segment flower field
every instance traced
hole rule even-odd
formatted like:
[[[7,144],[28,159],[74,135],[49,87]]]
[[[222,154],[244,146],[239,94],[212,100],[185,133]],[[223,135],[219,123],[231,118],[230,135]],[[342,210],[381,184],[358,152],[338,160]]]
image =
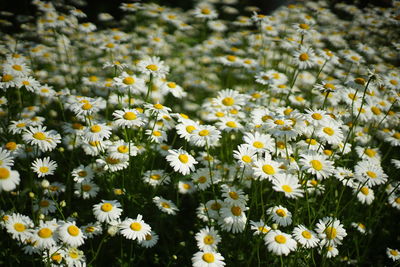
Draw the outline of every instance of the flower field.
[[[0,60],[0,266],[184,266],[207,267],[236,266],[400,266],[400,182],[398,172],[400,168],[400,1],[393,1],[389,7],[368,6],[362,9],[348,4],[332,4],[328,1],[303,1],[280,7],[267,16],[256,6],[244,6],[239,0],[205,0],[194,2],[193,8],[188,10],[148,2],[123,3],[120,7],[122,18],[101,12],[92,22],[83,11],[84,1],[66,1],[48,2],[33,0],[32,7],[34,16],[18,21],[17,30],[10,30],[13,14],[1,11]]]

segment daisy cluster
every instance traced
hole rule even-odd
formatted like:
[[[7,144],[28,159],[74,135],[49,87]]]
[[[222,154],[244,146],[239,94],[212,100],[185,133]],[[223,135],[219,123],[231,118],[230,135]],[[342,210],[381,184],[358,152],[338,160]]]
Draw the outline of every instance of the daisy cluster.
[[[122,18],[117,20],[107,13],[100,13],[96,24],[87,20],[84,0],[51,2],[35,0],[31,2],[38,14],[18,25],[20,33],[0,35],[0,199],[1,255],[23,256],[22,261],[41,262],[49,266],[82,266],[104,263],[148,266],[191,265],[201,267],[272,265],[360,265],[396,261],[400,259],[396,219],[400,209],[400,182],[398,178],[400,137],[399,0],[384,8],[368,6],[364,9],[341,3],[332,6],[326,1],[304,1],[279,8],[271,14],[264,16],[256,6],[244,6],[237,0],[198,0],[190,10],[138,2],[121,4]],[[10,21],[0,20],[0,26],[8,27]]]

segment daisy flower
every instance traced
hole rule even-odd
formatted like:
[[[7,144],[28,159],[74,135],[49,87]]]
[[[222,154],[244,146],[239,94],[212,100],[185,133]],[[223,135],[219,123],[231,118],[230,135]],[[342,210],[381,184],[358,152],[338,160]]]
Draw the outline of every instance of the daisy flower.
[[[247,166],[251,166],[251,165],[257,157],[256,156],[256,152],[255,148],[252,147],[244,144],[237,146],[237,150],[234,150],[233,153],[234,158],[235,158],[241,167]]]
[[[213,103],[219,107],[223,109],[233,109],[240,110],[243,105],[244,105],[246,100],[246,96],[242,94],[241,94],[235,90],[230,89],[226,89],[218,92],[218,96],[215,98]]]
[[[315,110],[307,109],[306,112],[305,117],[306,121],[316,127],[325,125],[329,125],[332,119],[329,115],[325,110],[321,110],[319,109]]]
[[[205,252],[202,251],[195,253],[192,258],[192,261],[193,267],[221,267],[225,266],[224,259],[224,258],[221,254],[217,252],[207,251]]]
[[[39,211],[41,214],[46,215],[53,213],[57,210],[56,204],[54,201],[47,198],[43,198],[43,199],[34,201],[33,210],[36,211],[34,212]]]
[[[328,160],[326,156],[322,154],[314,153],[309,153],[301,156],[300,163],[302,166],[302,170],[304,170],[308,173],[310,173],[314,175],[316,175],[317,179],[321,180],[330,176],[333,174],[335,169],[333,165],[332,161]]]
[[[267,134],[262,134],[258,132],[253,133],[255,134],[250,133],[246,133],[243,137],[243,142],[244,140],[245,144],[253,148],[258,152],[263,152],[265,151],[274,152],[275,147],[275,143],[271,136]]]
[[[32,125],[30,121],[26,119],[20,119],[22,120],[12,121],[8,126],[8,130],[13,134],[20,134],[24,132],[28,127]]]
[[[347,236],[346,230],[343,227],[339,220],[331,217],[324,217],[324,218],[319,220],[319,221],[316,225],[316,232],[318,233],[319,237],[321,240],[320,245],[323,246],[331,246],[340,245],[343,239],[343,238]]]
[[[32,164],[32,165],[31,169],[38,174],[38,177],[44,177],[48,175],[53,175],[57,167],[58,166],[56,162],[50,159],[50,157],[46,157],[43,159],[36,159]]]
[[[75,247],[68,247],[70,248],[65,248],[63,251],[64,256],[67,266],[85,266],[86,264],[86,258],[83,251],[78,249]]]
[[[128,73],[124,72],[119,76],[114,78],[115,84],[120,91],[126,92],[130,91],[134,94],[140,94],[138,93],[143,92],[146,90],[145,81],[142,79],[136,76],[129,75]]]
[[[180,138],[184,139],[187,141],[189,141],[190,140],[192,135],[194,135],[194,131],[198,129],[199,128],[199,124],[189,119],[187,120],[185,120],[175,126],[176,130]]]
[[[221,133],[215,126],[207,125],[199,125],[197,129],[193,131],[193,133],[190,138],[190,142],[194,144],[196,146],[202,147],[207,146],[215,146],[220,138],[221,137]]]
[[[87,237],[83,235],[83,234],[81,230],[75,224],[75,222],[65,222],[58,227],[58,236],[61,241],[66,244],[73,247],[77,247],[83,245],[84,243],[84,239]]]
[[[13,156],[12,158],[10,152],[0,147],[0,167],[11,167],[15,164],[14,163]]]
[[[197,170],[196,171],[196,172],[191,175],[191,178],[199,190],[204,190],[211,186],[211,182],[209,169],[207,168],[202,168]]]
[[[271,181],[279,174],[283,171],[279,168],[280,164],[277,162],[272,160],[271,156],[269,153],[265,153],[265,156],[254,162],[254,168],[253,166],[254,174],[254,175],[260,179],[261,180],[267,179]]]
[[[49,249],[52,247],[56,246],[56,241],[58,238],[57,233],[56,231],[59,225],[57,223],[55,219],[51,220],[53,221],[40,221],[39,226],[32,231],[32,235],[31,240],[35,243],[35,247],[36,247],[40,249]]]
[[[400,251],[396,249],[387,248],[386,251],[387,256],[394,261],[398,261],[400,258]]]
[[[61,136],[55,131],[54,130],[46,131],[46,127],[42,126],[38,125],[40,126],[34,127],[30,126],[28,130],[26,130],[22,137],[24,141],[28,144],[33,145],[37,145],[42,152],[52,151],[57,145],[57,144],[61,142]]]
[[[287,210],[287,209],[280,205],[278,206],[272,207],[268,209],[266,213],[271,216],[273,221],[278,224],[282,226],[287,226],[291,224],[292,222],[292,216],[291,212]]]
[[[395,193],[396,194],[391,194],[388,199],[388,203],[393,207],[398,209],[399,211],[400,209],[400,195]]]
[[[145,183],[149,184],[154,187],[160,185],[169,183],[171,179],[170,178],[164,171],[165,170],[149,170],[144,173],[142,178]]]
[[[276,175],[274,179],[272,180],[273,188],[275,191],[284,193],[285,197],[290,198],[297,199],[295,198],[303,197],[303,191],[297,177],[294,176],[289,174],[279,174],[281,175]]]
[[[99,222],[104,222],[108,223],[119,218],[122,212],[121,205],[118,201],[114,200],[109,201],[105,200],[102,200],[102,202],[98,204],[93,205],[93,212],[96,218]]]
[[[218,17],[218,13],[217,12],[211,5],[207,4],[200,4],[194,9],[193,14],[196,18],[207,19],[211,19],[209,20],[215,19]]]
[[[18,77],[15,82],[16,86],[19,88],[24,87],[27,91],[34,92],[38,90],[40,86],[41,86],[39,82],[32,77],[28,76],[23,76],[25,77]]]
[[[244,229],[246,224],[247,219],[245,213],[244,213],[248,208],[243,205],[236,204],[234,205],[228,205],[224,207],[222,207],[220,212],[221,216],[219,223],[222,229],[229,232],[236,233],[243,232]]]
[[[303,225],[298,225],[293,229],[293,233],[292,233],[295,240],[304,247],[307,248],[313,248],[318,246],[319,242],[319,240],[317,234],[313,231],[308,229]]]
[[[111,135],[111,129],[113,129],[105,124],[98,123],[100,124],[94,124],[91,126],[86,128],[83,133],[83,138],[88,141],[90,142],[103,141],[104,139],[108,139]]]
[[[238,119],[230,117],[223,117],[225,118],[220,118],[220,121],[216,123],[216,126],[222,131],[231,132],[231,131],[235,132],[240,131],[243,129],[243,125],[240,123]]]
[[[176,215],[176,212],[179,211],[179,210],[173,202],[169,200],[167,200],[161,197],[156,196],[156,197],[153,198],[153,201],[156,205],[161,211],[171,215]]]
[[[8,233],[12,235],[12,238],[17,240],[23,242],[30,238],[31,236],[30,230],[34,225],[32,220],[27,216],[18,213],[14,213],[10,215],[9,215],[7,220],[5,223],[5,227]]]
[[[294,63],[298,68],[302,70],[305,69],[309,69],[314,67],[316,63],[315,60],[316,60],[316,56],[312,48],[303,46],[302,46],[298,49],[297,49],[293,55]]]
[[[370,188],[366,186],[361,186],[363,187],[359,188],[360,184],[358,187],[356,183],[357,188],[356,186],[353,191],[357,194],[357,198],[361,203],[369,205],[372,203],[375,198],[374,195],[374,191]]]
[[[100,223],[98,222],[94,223],[90,223],[80,227],[81,230],[84,234],[86,236],[89,238],[93,238],[93,237],[101,234],[102,232],[102,228]]]
[[[113,111],[113,115],[115,120],[115,124],[119,127],[128,127],[126,128],[140,127],[144,125],[145,123],[145,116],[136,109],[132,109],[126,108],[127,109]]]
[[[321,125],[315,132],[318,137],[323,141],[329,144],[334,145],[338,145],[342,142],[343,142],[344,137],[342,131],[339,126],[335,123],[328,123],[330,124]]]
[[[251,226],[251,230],[255,231],[254,232],[253,235],[264,235],[268,233],[272,228],[266,225],[264,221],[262,220],[261,220],[257,222],[253,221],[250,221]]]
[[[229,186],[225,184],[223,184],[222,186],[221,184],[222,197],[224,198],[224,202],[225,202],[230,205],[246,205],[247,199],[248,201],[248,197],[243,191],[243,190],[238,189],[234,186]]]
[[[264,238],[265,244],[267,245],[268,251],[269,251],[279,256],[283,255],[287,256],[290,252],[296,250],[297,246],[297,244],[295,240],[291,237],[291,235],[285,233],[278,230],[273,230],[268,232],[268,233]]]
[[[71,174],[75,182],[80,183],[84,181],[85,180],[90,180],[94,177],[94,173],[93,169],[89,166],[80,165],[80,166],[74,169],[73,170]]]
[[[142,241],[146,239],[146,235],[150,234],[151,232],[151,227],[146,223],[142,220],[142,215],[138,214],[137,218],[135,219],[128,218],[123,221],[119,226],[121,234],[126,238],[129,239],[133,240]]]
[[[150,233],[148,234],[146,234],[145,239],[141,241],[139,241],[139,245],[146,248],[150,248],[156,245],[159,239],[159,237],[154,231],[150,231]]]
[[[74,184],[74,190],[75,188],[74,194],[83,198],[83,199],[87,199],[96,197],[100,189],[101,188],[89,179],[86,179],[79,183]]]
[[[196,232],[195,239],[196,239],[198,248],[202,251],[216,251],[218,243],[221,241],[221,237],[218,235],[218,231],[214,229],[214,227],[208,228],[210,227],[206,227],[202,229],[197,233]]]
[[[288,80],[287,76],[284,74],[274,70],[271,70],[267,71],[258,73],[255,77],[257,83],[259,83],[263,85],[278,85],[285,84]]]
[[[326,257],[329,258],[335,257],[340,253],[335,245],[329,245],[320,248],[319,251],[320,254],[326,254]]]
[[[166,156],[166,160],[168,161],[175,172],[178,172],[184,175],[186,175],[195,170],[195,169],[194,165],[198,163],[189,153],[181,149],[175,150],[177,149],[172,149],[174,150],[168,150],[169,154],[169,155]]]
[[[375,162],[378,163],[381,161],[381,156],[378,148],[356,146],[355,149],[360,159],[373,161]],[[393,163],[393,160],[392,161]]]
[[[18,171],[11,170],[9,167],[0,167],[0,192],[4,190],[5,191],[11,191],[15,189],[18,184],[19,186],[20,180],[20,176]]]
[[[182,194],[190,194],[196,191],[196,189],[193,182],[191,181],[179,181],[178,184],[178,192]]]
[[[148,129],[148,130],[145,131],[145,135],[148,135],[150,139],[151,142],[157,143],[159,144],[167,141],[167,133],[164,131],[155,129],[153,130]]]
[[[385,183],[386,183],[387,179],[388,176],[384,173],[382,168],[379,164],[372,161],[368,161],[364,160],[357,163],[355,167],[355,178],[359,180],[361,184],[366,182],[366,186],[371,187]]]
[[[361,233],[364,234],[366,233],[366,226],[362,223],[359,222],[359,223],[352,222],[351,225],[352,226]]]
[[[137,66],[140,72],[145,73],[143,74],[151,75],[154,77],[165,78],[165,77],[169,72],[169,67],[165,65],[163,60],[162,62],[159,57],[149,57],[145,59],[144,59],[139,62]]]

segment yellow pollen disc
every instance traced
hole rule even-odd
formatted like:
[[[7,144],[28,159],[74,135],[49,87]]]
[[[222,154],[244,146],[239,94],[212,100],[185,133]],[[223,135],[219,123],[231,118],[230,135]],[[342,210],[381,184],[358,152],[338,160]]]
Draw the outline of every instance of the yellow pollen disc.
[[[163,135],[162,134],[160,131],[159,131],[153,131],[153,135],[158,137]]]
[[[10,171],[6,168],[0,168],[0,179],[8,179],[10,175]]]
[[[245,155],[242,157],[242,161],[243,161],[247,163],[251,163],[252,161],[251,157],[247,155]]]
[[[323,153],[328,156],[331,156],[333,152],[334,151],[330,150],[326,149],[327,150],[323,150]]]
[[[205,244],[210,245],[214,243],[214,237],[210,235],[206,235],[203,240]]]
[[[150,178],[154,180],[158,180],[162,177],[158,174],[152,174],[154,175],[150,175]]]
[[[399,254],[399,252],[395,250],[390,250],[390,254],[394,256],[398,256]]]
[[[218,117],[223,117],[226,115],[222,112],[217,112],[214,114]]]
[[[252,96],[252,97],[257,99],[261,97],[261,94],[257,93],[253,93]]]
[[[185,164],[188,163],[189,159],[188,155],[184,154],[180,154],[178,157],[178,158],[181,162]]]
[[[39,202],[39,206],[45,208],[43,207],[48,207],[50,204],[47,200],[43,200]]]
[[[202,10],[201,8],[201,13],[205,15],[209,15],[211,12],[211,10],[207,8],[203,8]]]
[[[41,92],[46,93],[50,92],[48,91],[50,90],[46,88],[42,88],[41,91]]]
[[[365,195],[368,195],[369,193],[369,188],[365,187],[362,187],[360,191]]]
[[[169,204],[165,202],[161,202],[161,204],[160,204],[163,208],[168,209],[170,208],[170,205]]]
[[[398,132],[397,132],[393,134],[393,137],[397,139],[400,139],[400,133]]]
[[[129,120],[135,120],[137,117],[135,113],[133,112],[127,111],[129,112],[126,112],[123,116],[124,119]]]
[[[306,139],[306,143],[310,144],[311,145],[316,145],[317,143],[318,142],[314,139]]]
[[[208,179],[204,176],[202,176],[198,178],[197,182],[200,183],[205,183],[207,180]]]
[[[312,237],[311,233],[308,231],[304,231],[301,233],[304,238],[309,239]]]
[[[211,253],[204,253],[202,257],[203,260],[208,263],[213,263],[215,260],[214,255]]]
[[[190,126],[186,126],[186,128],[185,128],[188,133],[192,133],[196,128],[194,126],[188,125]]]
[[[288,185],[283,185],[282,188],[285,192],[290,193],[294,190]]]
[[[49,168],[45,166],[43,166],[39,168],[39,171],[42,173],[47,173],[49,170]]]
[[[299,56],[300,61],[307,61],[309,58],[308,54],[304,53]]]
[[[95,231],[95,227],[91,226],[87,227],[86,227],[85,231],[91,233]]]
[[[134,231],[140,231],[142,227],[140,223],[136,222],[132,222],[134,223],[131,223],[130,228]]]
[[[332,84],[330,83],[327,83],[323,86],[325,89],[334,90],[337,88]]]
[[[116,164],[120,163],[120,160],[116,158],[108,157],[107,156],[106,161],[108,164]]]
[[[80,232],[80,230],[77,226],[73,225],[69,226],[67,229],[68,233],[72,236],[78,236]]]
[[[321,120],[322,119],[322,115],[318,113],[313,113],[311,117],[316,120]]]
[[[374,179],[375,177],[376,179],[377,175],[376,173],[371,171],[367,171],[366,173],[369,177]]]
[[[380,109],[381,108],[379,108],[375,106],[373,106],[372,108],[371,106],[371,111],[376,115],[380,115],[382,113]]]
[[[358,226],[362,229],[366,229],[365,225],[361,223],[358,223]]]
[[[289,108],[288,108],[284,110],[284,114],[287,116],[291,114],[293,111],[293,109]]]
[[[217,203],[219,202],[215,202],[210,206],[212,210],[219,210],[221,208],[221,204]]]
[[[16,127],[21,128],[26,126],[26,124],[24,123],[18,123],[16,126]]]
[[[337,235],[337,230],[333,227],[327,227],[324,232],[325,232],[327,239],[331,240],[335,238]]]
[[[232,214],[236,216],[242,215],[241,214],[242,210],[241,209],[239,206],[233,206],[231,209]]]
[[[209,135],[209,131],[205,129],[203,130],[202,130],[198,133],[200,137],[201,136],[208,136]]]
[[[90,185],[86,184],[85,184],[83,185],[82,186],[82,191],[87,192],[89,192],[90,191],[92,187]]]
[[[377,152],[371,149],[367,148],[364,153],[369,157],[375,157],[375,156]]]
[[[277,147],[280,149],[285,149],[285,147],[286,147],[284,142],[280,141],[277,142]]]
[[[276,120],[273,122],[277,125],[284,125],[284,121],[282,120],[278,120],[280,119]]]
[[[132,77],[126,77],[123,79],[123,83],[127,85],[131,85],[135,83],[135,79]]]
[[[9,74],[4,74],[2,77],[2,82],[9,82],[13,80],[13,76]]]
[[[119,153],[127,153],[129,151],[129,147],[125,145],[122,145],[117,148],[117,149]]]
[[[236,56],[230,55],[228,55],[227,58],[228,61],[232,62],[236,61]]]
[[[275,171],[273,166],[266,164],[267,165],[263,165],[262,168],[263,172],[269,175],[271,175],[275,174]]]
[[[255,141],[253,144],[253,147],[260,149],[264,147],[264,144],[263,143],[259,141]]]
[[[299,23],[299,27],[302,29],[308,30],[310,27],[308,24],[301,23],[300,25]]]
[[[146,234],[145,239],[148,241],[152,240],[152,236],[150,234]]]
[[[189,190],[191,187],[191,185],[186,183],[183,183],[183,188],[187,190]]]
[[[328,127],[324,127],[323,130],[323,132],[330,136],[332,136],[335,132],[332,128]]]
[[[43,228],[38,231],[38,236],[42,238],[47,238],[51,237],[53,233],[51,229],[47,228]]]
[[[84,110],[88,110],[92,108],[92,105],[89,103],[84,103],[86,104],[82,105],[82,109]]]
[[[85,171],[82,171],[78,172],[78,174],[80,177],[84,177],[87,176],[87,172]]]
[[[159,110],[163,109],[164,106],[162,104],[158,103],[156,104],[154,104],[153,107]]]
[[[318,171],[322,170],[323,166],[322,163],[318,160],[311,160],[310,163],[314,169]]]
[[[400,197],[397,197],[395,200],[396,203],[399,204],[400,204]]]
[[[169,82],[168,81],[167,86],[171,88],[176,88],[176,83],[174,82]]]
[[[234,105],[235,102],[233,98],[231,97],[227,97],[222,100],[222,104],[226,106],[230,106]]]
[[[17,71],[22,71],[22,66],[20,65],[13,65],[12,68]]]
[[[101,126],[97,125],[92,125],[90,129],[92,133],[97,133],[101,131]]]
[[[113,207],[112,204],[108,203],[105,203],[101,205],[101,210],[104,212],[109,212],[111,211]]]
[[[366,82],[365,79],[361,78],[357,78],[353,81],[356,83],[361,85],[365,85]]]
[[[276,214],[281,217],[285,217],[286,216],[286,212],[282,209],[278,209],[277,211],[276,209]]]
[[[157,71],[158,70],[158,66],[154,64],[149,64],[151,65],[146,66],[146,69],[153,71]]]
[[[14,229],[18,232],[24,232],[25,230],[26,229],[24,224],[20,223],[16,223],[13,225]]]
[[[54,253],[51,257],[52,260],[56,262],[59,262],[63,259],[62,258],[61,254],[58,253]]]
[[[389,82],[393,85],[398,85],[398,81],[396,80],[390,80]]]
[[[226,121],[226,126],[233,128],[236,128],[237,126],[235,122],[233,121],[228,121],[227,123]]]
[[[281,244],[285,244],[286,242],[286,238],[282,235],[276,235],[278,236],[274,236],[276,237],[274,238],[277,243]]]
[[[236,200],[239,198],[239,195],[235,192],[232,191],[227,194],[233,199]]]
[[[46,139],[46,135],[42,132],[37,132],[33,134],[33,137],[38,140],[44,140]]]

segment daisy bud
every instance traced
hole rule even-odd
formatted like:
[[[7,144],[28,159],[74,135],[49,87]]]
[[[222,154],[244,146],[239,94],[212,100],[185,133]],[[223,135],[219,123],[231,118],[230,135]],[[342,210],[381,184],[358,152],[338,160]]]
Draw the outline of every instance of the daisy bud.
[[[58,148],[59,152],[63,153],[65,150],[63,147],[60,147]]]
[[[44,179],[41,183],[41,186],[44,188],[48,188],[50,184],[48,180]]]
[[[40,214],[39,217],[40,220],[44,220],[45,219],[45,215],[44,214]]]
[[[59,205],[62,207],[65,207],[66,205],[66,201],[64,200],[62,200]]]
[[[55,110],[50,110],[49,113],[50,116],[54,118],[55,118],[59,115],[58,114]]]
[[[111,226],[107,229],[107,233],[111,236],[115,236],[118,231],[118,227],[116,226]]]
[[[35,196],[36,195],[32,192],[29,192],[29,196],[30,198],[34,198]]]
[[[273,224],[271,225],[273,226],[271,226],[273,230],[277,230],[279,225],[275,223]]]
[[[71,215],[71,217],[78,217],[78,213],[77,212],[73,212]]]

